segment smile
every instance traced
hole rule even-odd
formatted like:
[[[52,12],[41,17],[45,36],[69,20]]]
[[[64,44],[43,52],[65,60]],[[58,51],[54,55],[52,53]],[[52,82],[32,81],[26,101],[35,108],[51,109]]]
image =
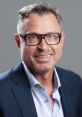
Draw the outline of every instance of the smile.
[[[51,58],[52,54],[49,54],[45,55],[39,55],[35,56],[37,62],[42,63],[51,61]]]
[[[36,57],[40,58],[47,58],[51,56],[52,55],[40,55]]]

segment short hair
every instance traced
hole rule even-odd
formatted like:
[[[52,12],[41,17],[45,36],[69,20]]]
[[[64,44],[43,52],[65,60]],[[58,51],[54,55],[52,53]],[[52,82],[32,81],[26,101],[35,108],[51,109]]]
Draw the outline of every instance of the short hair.
[[[21,30],[23,25],[23,20],[29,17],[30,14],[33,13],[40,15],[42,15],[48,13],[52,13],[56,18],[59,24],[62,26],[62,22],[63,22],[61,15],[60,15],[58,10],[57,10],[55,6],[52,6],[46,3],[40,2],[42,3],[38,3],[30,5],[25,6],[21,9],[20,9],[18,13],[19,15],[19,20],[17,24],[17,32],[21,34],[25,32],[21,32],[23,31]]]

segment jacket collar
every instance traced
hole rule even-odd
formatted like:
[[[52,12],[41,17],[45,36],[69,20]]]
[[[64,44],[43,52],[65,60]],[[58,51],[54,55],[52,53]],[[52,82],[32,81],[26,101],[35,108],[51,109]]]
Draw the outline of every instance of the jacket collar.
[[[74,112],[73,104],[72,100],[72,96],[70,86],[69,80],[70,76],[70,73],[67,73],[69,72],[60,68],[57,68],[57,71],[60,79],[61,85],[60,89],[59,87],[60,98],[61,96],[61,101],[63,109],[64,115],[66,117],[75,117]]]
[[[12,78],[13,82],[14,80],[14,86],[12,88],[13,94],[15,95],[15,99],[16,99],[18,104],[20,107],[20,109],[24,117],[37,117],[37,113],[35,108],[34,103],[31,92],[29,83],[24,69],[22,63],[20,63],[13,69]],[[68,81],[68,77],[69,77],[65,72],[65,71],[59,68],[55,68],[57,69],[57,72],[59,76],[61,84],[61,88],[60,86],[59,91],[61,97],[61,101],[63,109],[64,115],[66,117],[74,117],[73,111],[72,100],[71,101],[70,87]]]
[[[37,114],[34,103],[31,92],[29,82],[28,84],[28,80],[23,67],[22,63],[18,64],[13,70],[12,77],[12,81],[13,79],[14,85],[12,87],[12,91],[17,102],[20,109],[21,113],[23,117],[37,117]]]

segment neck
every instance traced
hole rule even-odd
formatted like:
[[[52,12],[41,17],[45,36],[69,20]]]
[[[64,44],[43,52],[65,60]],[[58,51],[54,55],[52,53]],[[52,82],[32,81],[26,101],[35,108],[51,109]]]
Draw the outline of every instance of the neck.
[[[52,99],[52,94],[54,87],[54,76],[53,71],[51,74],[47,74],[42,76],[43,75],[37,76],[35,76],[36,78],[40,83],[47,91],[47,93],[50,103],[53,109],[54,103],[55,103],[53,97]]]
[[[42,75],[43,74],[37,75],[35,75],[35,77],[46,90],[47,90],[49,96],[50,95],[51,95],[53,91],[54,83],[53,79],[54,80],[53,76],[53,72],[51,72],[47,73]]]
[[[47,91],[47,93],[50,103],[53,109],[53,107],[55,102],[53,98],[52,99],[52,94],[54,87],[55,83],[54,85],[54,75],[53,71],[44,75],[40,74],[41,75],[34,75],[35,77],[40,83]]]

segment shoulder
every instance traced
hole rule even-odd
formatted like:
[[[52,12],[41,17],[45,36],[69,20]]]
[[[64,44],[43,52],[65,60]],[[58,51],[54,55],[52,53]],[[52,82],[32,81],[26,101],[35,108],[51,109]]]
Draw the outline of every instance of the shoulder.
[[[0,88],[4,86],[5,87],[9,86],[10,88],[10,84],[11,86],[13,82],[11,82],[16,80],[13,80],[18,78],[19,81],[19,79],[22,75],[23,73],[24,75],[24,70],[23,66],[21,62],[20,61],[17,65],[12,67],[12,68],[5,72],[1,74],[0,75]]]
[[[11,69],[5,72],[0,74],[0,87],[4,85],[5,87],[7,83],[8,85],[9,83],[12,75],[12,71],[14,70]]]
[[[0,82],[4,80],[9,76],[11,75],[12,71],[12,69],[8,70],[7,71],[0,74]]]
[[[15,66],[14,66],[5,72],[0,74],[0,83],[5,82],[10,80],[13,74],[19,72],[17,71],[21,71],[19,70],[23,67],[21,67],[22,65],[23,64],[19,63]]]
[[[63,89],[63,90],[68,89],[68,91],[71,93],[69,94],[75,98],[72,99],[81,100],[82,102],[82,80],[80,76],[76,73],[70,70],[66,70],[58,67],[56,69],[60,80],[61,86]],[[78,98],[80,99],[77,99]]]
[[[71,85],[75,84],[73,85],[82,84],[82,80],[80,76],[76,73],[71,70],[64,69],[59,67],[56,67],[56,69],[58,73],[60,80],[62,79],[67,82],[71,84],[69,85],[73,84]]]
[[[58,67],[56,67],[57,72],[61,75],[63,75],[69,77],[70,76],[74,78],[78,78],[76,77],[80,78],[80,76],[76,73],[74,71],[65,69]]]

